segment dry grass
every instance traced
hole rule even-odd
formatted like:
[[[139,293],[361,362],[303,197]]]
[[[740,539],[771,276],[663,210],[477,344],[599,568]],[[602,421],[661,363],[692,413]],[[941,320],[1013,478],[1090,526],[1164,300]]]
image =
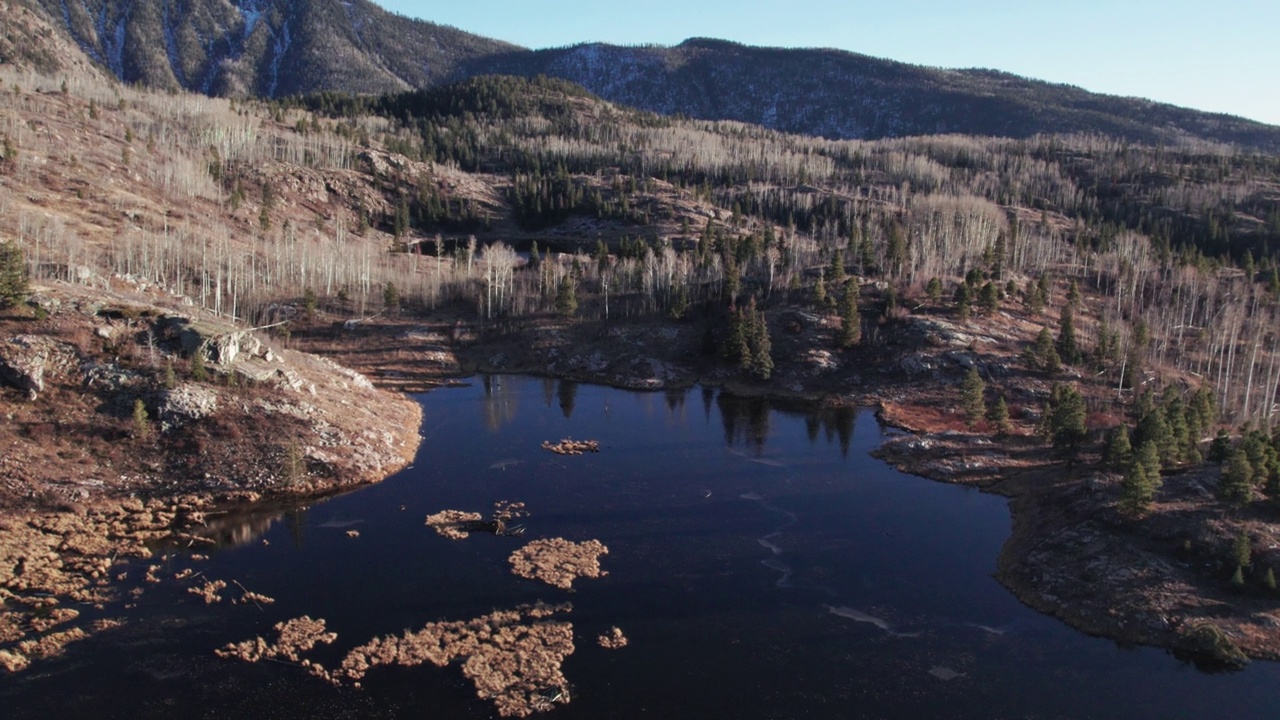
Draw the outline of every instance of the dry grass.
[[[337,639],[337,633],[326,632],[325,621],[321,619],[313,619],[306,615],[278,623],[273,626],[277,634],[277,640],[269,645],[261,636],[251,640],[230,644],[214,652],[221,658],[237,658],[249,662],[257,662],[263,659],[274,659],[283,658],[296,663],[300,661],[301,654],[311,651],[317,644],[331,644]]]
[[[426,525],[433,527],[438,534],[449,539],[460,540],[469,537],[470,529],[474,524],[482,521],[482,515],[478,513],[455,510],[445,510],[426,517]]]
[[[541,447],[544,449],[560,455],[581,455],[589,452],[594,453],[599,451],[599,445],[598,441],[592,440],[581,441],[570,438],[566,438],[554,444],[549,441],[544,441]]]
[[[599,557],[609,552],[603,544],[596,540],[577,543],[560,538],[553,538],[534,541],[514,552],[509,558],[513,573],[525,578],[538,580],[562,589],[571,590],[573,581],[580,577],[597,578],[608,574],[600,568]]]
[[[574,649],[572,624],[547,619],[571,611],[572,605],[546,605],[540,603],[507,611],[499,611],[467,621],[429,623],[420,631],[379,638],[352,650],[333,674],[313,665],[313,671],[335,682],[360,680],[374,667],[385,665],[413,666],[428,663],[442,667],[456,660],[462,660],[463,674],[474,683],[478,697],[492,701],[503,717],[524,717],[569,701],[568,683],[562,672],[562,662]]]
[[[607,649],[620,649],[625,647],[630,643],[619,627],[612,627],[609,633],[599,636],[597,641],[600,647]]]

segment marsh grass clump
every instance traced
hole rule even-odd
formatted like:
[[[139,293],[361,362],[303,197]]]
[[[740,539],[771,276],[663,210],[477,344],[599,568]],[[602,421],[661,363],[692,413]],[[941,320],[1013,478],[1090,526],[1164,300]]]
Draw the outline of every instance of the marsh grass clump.
[[[325,621],[321,619],[313,619],[306,615],[277,623],[273,627],[278,636],[276,642],[269,644],[261,637],[237,643],[233,643],[215,650],[215,654],[224,658],[237,658],[249,662],[257,662],[263,659],[275,659],[282,658],[296,663],[300,661],[300,655],[310,651],[318,644],[331,644],[338,638],[336,633],[326,632]]]
[[[603,635],[600,635],[597,639],[599,646],[605,649],[620,649],[626,647],[629,643],[628,637],[626,638],[621,629],[615,626],[611,628],[609,632]]]
[[[460,540],[469,537],[470,532],[474,529],[474,525],[481,522],[483,517],[480,513],[468,512],[456,510],[445,510],[426,517],[426,525],[431,526],[440,535],[453,540]]]
[[[571,590],[573,581],[580,577],[597,578],[608,574],[600,568],[599,557],[608,553],[608,548],[596,540],[577,543],[560,538],[552,538],[533,541],[513,553],[508,559],[514,573],[522,577],[541,581],[564,590]]]
[[[202,585],[189,587],[187,592],[201,596],[207,604],[221,602],[223,599],[219,592],[227,587],[227,582],[220,580],[206,580]]]
[[[599,442],[594,440],[587,440],[581,441],[570,438],[564,438],[558,443],[552,443],[549,441],[544,441],[541,447],[556,454],[565,455],[581,455],[590,452],[592,453],[599,452]]]
[[[474,683],[478,697],[491,700],[502,717],[522,717],[552,709],[556,703],[569,703],[568,683],[561,670],[564,659],[574,651],[572,624],[548,618],[570,612],[571,604],[550,605],[538,603],[492,613],[469,620],[430,623],[418,631],[408,631],[400,635],[380,637],[350,651],[337,670],[330,673],[313,664],[308,665],[312,671],[336,684],[348,681],[359,687],[359,682],[372,668],[388,665],[413,666],[429,663],[441,668],[460,659],[464,676]]]
[[[438,534],[450,539],[459,540],[467,538],[473,532],[485,532],[500,536],[518,536],[524,533],[524,525],[512,525],[513,521],[529,515],[523,502],[499,501],[494,504],[494,509],[489,520],[485,521],[481,514],[456,510],[445,510],[427,517],[426,524],[434,528]]]

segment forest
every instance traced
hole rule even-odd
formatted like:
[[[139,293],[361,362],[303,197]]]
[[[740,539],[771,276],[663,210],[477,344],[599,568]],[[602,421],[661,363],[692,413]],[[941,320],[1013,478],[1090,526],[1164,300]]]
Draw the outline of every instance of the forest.
[[[1100,136],[1039,136],[1023,140],[943,135],[853,142],[796,136],[744,124],[665,117],[613,105],[561,80],[484,77],[425,91],[369,98],[327,93],[269,102],[152,94],[124,87],[25,75],[6,68],[0,110],[6,184],[0,200],[4,228],[26,248],[32,274],[84,281],[77,267],[99,267],[162,287],[221,313],[257,324],[308,301],[360,315],[391,305],[413,313],[459,304],[490,323],[560,313],[602,321],[622,317],[706,323],[715,351],[737,363],[758,319],[776,308],[799,305],[843,316],[842,346],[882,342],[911,311],[930,307],[968,321],[1015,305],[1041,318],[1045,331],[1073,336],[1055,363],[1027,348],[1040,371],[1108,383],[1127,404],[1148,385],[1189,398],[1202,386],[1212,394],[1215,414],[1233,425],[1274,426],[1280,373],[1280,158],[1219,145],[1144,146]],[[106,199],[127,221],[90,237],[23,205],[14,188],[41,175],[48,159],[74,166],[78,159],[30,115],[76,113],[122,148],[110,167],[133,175],[160,195],[146,212],[130,214],[129,199]],[[207,219],[194,212],[156,212],[163,205],[215,208]],[[1093,394],[1090,411],[1115,402]],[[759,358],[743,367],[766,378]]]

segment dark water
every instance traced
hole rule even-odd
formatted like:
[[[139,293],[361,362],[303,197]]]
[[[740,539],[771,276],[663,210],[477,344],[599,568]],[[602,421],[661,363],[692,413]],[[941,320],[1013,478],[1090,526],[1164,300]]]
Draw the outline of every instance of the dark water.
[[[414,467],[379,485],[303,508],[238,519],[220,534],[226,544],[201,563],[173,556],[169,569],[191,567],[278,599],[271,607],[206,605],[177,582],[151,587],[125,615],[130,624],[69,649],[66,657],[0,681],[0,714],[6,717],[409,717],[482,718],[496,715],[454,667],[378,668],[369,674],[363,690],[333,689],[287,665],[218,660],[213,648],[269,632],[273,623],[303,614],[324,618],[340,639],[311,657],[331,667],[357,643],[443,619],[464,619],[533,600],[572,601],[577,650],[564,664],[574,698],[549,718],[1280,718],[1279,666],[1257,662],[1241,673],[1208,675],[1160,650],[1119,648],[1026,609],[989,576],[1011,525],[1004,499],[904,475],[867,456],[884,434],[870,413],[786,410],[705,390],[666,394],[642,394],[528,378],[502,377],[424,395],[423,444]],[[570,594],[510,575],[505,558],[528,539],[557,536],[606,543],[605,579],[580,579]],[[446,508],[486,511],[498,500],[524,500],[532,513],[525,539],[474,535],[461,543],[440,538],[422,524],[425,515]],[[540,442],[568,436],[600,440],[600,454],[564,458],[539,449]],[[632,642],[619,652],[600,649],[593,639],[617,624]]]

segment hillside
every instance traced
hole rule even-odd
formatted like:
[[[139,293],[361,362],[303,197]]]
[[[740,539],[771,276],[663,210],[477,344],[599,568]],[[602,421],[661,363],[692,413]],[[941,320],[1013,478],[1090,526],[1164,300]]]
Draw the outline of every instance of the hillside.
[[[326,366],[291,351],[319,351],[368,373],[383,388],[423,389],[474,370],[518,372],[662,391],[700,381],[735,391],[848,406],[873,403],[886,420],[913,431],[885,449],[885,457],[944,482],[992,484],[1014,496],[1016,539],[1001,560],[1001,577],[1022,599],[1092,631],[1123,639],[1239,659],[1237,648],[1257,657],[1280,657],[1274,574],[1280,435],[1271,435],[1280,398],[1280,163],[1276,157],[1213,144],[1142,145],[1096,134],[1009,139],[957,135],[875,140],[825,140],[734,122],[671,118],[610,103],[563,79],[474,78],[460,83],[382,97],[322,93],[277,102],[162,93],[94,78],[0,65],[0,243],[33,287],[14,291],[4,312],[7,345],[31,346],[22,336],[44,333],[63,359],[56,393],[36,391],[35,402],[73,402],[81,423],[57,425],[57,406],[34,404],[24,381],[5,380],[0,407],[13,418],[6,457],[47,458],[49,474],[97,480],[122,460],[161,473],[174,466],[194,483],[288,477],[297,457],[285,442],[253,442],[243,454],[226,425],[266,431],[244,406],[321,406],[359,427],[365,416],[338,408],[352,387],[221,367],[207,388],[230,416],[190,428],[193,437],[162,435],[147,452],[120,458],[110,444],[88,440],[106,429],[123,442],[140,399],[148,423],[161,414],[172,360],[176,384],[196,379],[194,356],[167,330],[170,315],[259,329],[250,369],[271,356]],[[90,352],[133,373],[118,402],[81,394]],[[278,419],[270,427],[298,429],[304,457],[318,480],[331,474],[323,427]],[[31,470],[5,468],[14,503],[25,512]],[[225,447],[254,469],[203,463],[200,448]],[[1253,550],[1247,569],[1230,548],[1243,536]],[[386,395],[369,394],[360,407],[393,405]],[[414,424],[410,414],[389,421],[406,434]],[[1133,438],[1112,452],[1104,437]]]
[[[674,47],[621,47],[595,44],[531,51],[447,27],[390,14],[367,0],[257,0],[132,3],[104,0],[68,4],[45,0],[8,0],[35,3],[59,37],[76,43],[100,66],[126,82],[226,96],[277,97],[323,91],[369,94],[425,88],[484,74],[543,75],[569,80],[608,100],[662,114],[746,122],[788,132],[832,138],[867,139],[948,133],[1019,138],[1058,133],[1097,133],[1145,144],[1225,143],[1268,152],[1280,152],[1280,128],[1224,115],[1195,111],[1139,99],[1113,97],[988,70],[948,70],[922,67],[835,50],[759,48],[710,39],[692,39]],[[45,41],[21,43],[45,71],[63,53],[42,49]]]

